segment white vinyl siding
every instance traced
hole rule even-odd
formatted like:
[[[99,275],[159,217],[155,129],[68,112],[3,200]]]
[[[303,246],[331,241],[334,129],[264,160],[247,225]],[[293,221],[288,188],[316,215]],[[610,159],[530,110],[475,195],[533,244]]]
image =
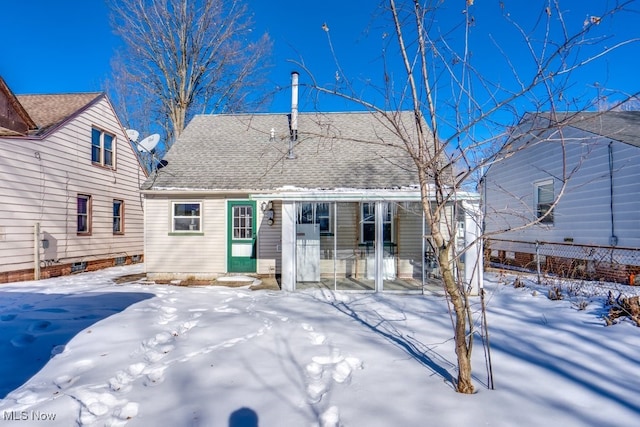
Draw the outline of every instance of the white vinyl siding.
[[[486,223],[488,232],[506,227],[512,228],[523,224],[525,219],[535,218],[535,206],[534,193],[530,183],[554,179],[556,197],[560,191],[560,180],[563,168],[573,173],[553,212],[553,227],[543,224],[521,230],[501,234],[496,238],[531,241],[563,242],[565,238],[571,238],[575,244],[609,245],[611,230],[609,159],[608,148],[610,140],[572,129],[566,129],[564,134],[575,142],[565,145],[567,165],[563,165],[563,151],[558,143],[540,143],[522,151],[501,162],[496,163],[488,170],[486,178]],[[640,148],[613,140],[613,199],[615,228],[619,247],[640,247],[640,192],[640,182],[637,177],[640,169]],[[585,151],[584,144],[577,142],[577,138],[587,138],[589,149]]]
[[[33,233],[35,223],[40,222],[42,238],[49,240],[49,247],[40,249],[43,262],[67,263],[143,253],[143,215],[139,187],[145,176],[120,124],[107,100],[104,98],[44,138],[0,138],[0,230],[0,261],[0,272],[34,268]],[[94,167],[91,161],[91,130],[96,125],[117,135],[118,169]],[[77,194],[87,194],[92,196],[92,227],[90,236],[77,235]],[[115,196],[127,204],[126,219],[127,229],[124,235],[113,235],[113,200]]]

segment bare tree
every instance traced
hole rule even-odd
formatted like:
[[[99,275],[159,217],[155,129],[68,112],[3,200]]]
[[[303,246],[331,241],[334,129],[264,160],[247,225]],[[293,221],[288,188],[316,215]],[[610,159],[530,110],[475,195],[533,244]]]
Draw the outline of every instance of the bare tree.
[[[455,272],[457,258],[461,252],[456,249],[454,225],[445,213],[460,191],[486,167],[528,145],[517,143],[553,131],[560,144],[565,144],[561,125],[571,122],[571,116],[557,113],[595,107],[595,103],[580,103],[567,95],[577,71],[614,50],[638,40],[619,40],[601,29],[615,17],[626,10],[633,0],[594,5],[598,10],[568,23],[559,0],[549,0],[533,3],[527,25],[513,17],[506,2],[474,5],[474,1],[466,0],[460,18],[449,28],[443,28],[445,20],[438,17],[445,12],[445,2],[429,0],[384,0],[382,8],[387,24],[384,31],[383,68],[384,84],[374,92],[384,96],[384,105],[368,100],[343,71],[335,58],[342,84],[327,86],[319,85],[310,71],[312,87],[317,93],[341,97],[377,113],[402,141],[401,149],[409,154],[416,166],[426,221],[438,250],[438,259],[445,289],[451,307],[458,372],[456,388],[459,393],[473,393],[471,358],[474,330],[474,323],[467,286]],[[494,19],[501,19],[513,31],[481,41],[477,33],[475,12],[478,7],[495,7]],[[496,74],[485,74],[473,54],[472,46],[477,42],[493,44],[493,53],[490,59],[503,73],[498,81]],[[518,133],[510,132],[525,110],[545,120],[533,120],[534,125]],[[414,121],[410,124],[399,121],[399,110],[413,111]],[[559,199],[573,170],[565,167]],[[523,56],[516,62],[506,45],[512,45],[517,40],[517,54]],[[330,49],[334,52],[328,26],[324,25]],[[512,144],[514,148],[503,150],[506,144]],[[550,214],[557,198],[545,215]]]
[[[237,112],[249,107],[256,108],[250,103],[260,101],[248,96],[262,83],[260,71],[266,66],[272,45],[267,34],[253,40],[252,21],[247,8],[241,0],[117,0],[112,3],[112,27],[123,42],[124,48],[114,59],[114,75],[111,87],[116,93],[114,100],[124,111],[122,115],[128,126],[141,126],[142,131],[159,125],[166,138],[166,149],[178,137],[193,113]]]

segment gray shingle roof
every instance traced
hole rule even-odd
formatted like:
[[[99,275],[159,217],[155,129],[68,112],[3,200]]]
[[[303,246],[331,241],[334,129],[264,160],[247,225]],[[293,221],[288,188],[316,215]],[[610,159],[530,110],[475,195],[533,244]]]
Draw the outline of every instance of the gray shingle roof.
[[[639,147],[640,147],[640,111],[607,111],[605,112],[591,112],[565,113],[558,119],[561,120],[568,118],[570,125],[579,129]]]
[[[289,120],[287,114],[199,115],[192,120],[164,158],[169,164],[150,177],[144,185],[144,189],[252,190],[270,190],[287,186],[315,189],[389,189],[417,185],[417,175],[412,161],[400,147],[402,143],[380,115],[367,112],[343,113],[303,113],[298,116],[298,140],[293,150],[296,159],[287,159],[289,143]],[[411,112],[405,112],[400,115],[402,123],[412,124],[413,116]],[[269,138],[273,128],[276,138]]]

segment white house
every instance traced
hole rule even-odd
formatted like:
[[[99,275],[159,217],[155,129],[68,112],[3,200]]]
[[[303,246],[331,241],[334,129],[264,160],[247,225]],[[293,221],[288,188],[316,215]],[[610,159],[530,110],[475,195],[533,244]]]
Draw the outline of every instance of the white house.
[[[550,271],[571,269],[579,275],[628,282],[630,276],[640,274],[640,146],[640,112],[635,111],[563,113],[552,123],[548,114],[525,117],[503,149],[503,160],[492,165],[485,174],[483,185],[486,214],[486,229],[489,233],[501,230],[511,230],[492,236],[489,245],[493,257],[522,267],[536,262],[536,246],[542,266]],[[534,226],[518,229],[530,221],[539,221]]]
[[[145,198],[145,268],[150,279],[212,278],[239,273],[278,277],[284,291],[319,286],[335,289],[422,291],[424,282],[433,267],[433,256],[423,218],[415,168],[390,125],[379,113],[363,112],[298,114],[295,99],[291,114],[255,114],[199,115],[192,120],[164,158],[166,165],[152,174],[142,188]],[[478,206],[478,195],[461,194],[456,205],[452,203],[448,212],[462,223],[473,213],[461,205]],[[467,254],[468,278],[477,289],[481,268],[477,252]],[[477,235],[474,221],[468,221],[468,233],[460,232],[461,244]],[[402,112],[398,117],[401,123],[412,124],[413,112]]]
[[[110,102],[104,93],[91,93],[15,96],[0,77],[0,282],[43,278],[142,260],[143,250],[143,204],[139,189],[146,175]]]

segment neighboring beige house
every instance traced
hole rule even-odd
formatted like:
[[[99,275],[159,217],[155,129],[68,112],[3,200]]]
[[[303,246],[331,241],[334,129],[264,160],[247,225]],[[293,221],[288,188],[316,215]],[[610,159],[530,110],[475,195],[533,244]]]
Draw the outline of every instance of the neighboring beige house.
[[[139,189],[146,175],[110,102],[104,93],[91,93],[15,96],[0,77],[0,283],[50,277],[122,264],[141,261],[143,252],[143,205]]]
[[[164,158],[166,165],[152,174],[143,186],[145,201],[145,269],[150,279],[206,279],[239,274],[277,277],[284,291],[320,286],[340,290],[394,290],[422,292],[425,282],[434,272],[433,256],[423,218],[415,166],[401,146],[401,142],[380,114],[365,112],[297,114],[297,108],[292,108],[292,114],[255,114],[199,115],[192,120]],[[478,204],[478,195],[459,194],[457,206],[451,205],[448,213],[458,216],[461,225],[459,236],[462,241],[472,241],[478,223],[471,220],[471,209]],[[478,252],[465,254],[470,271],[464,273],[476,288],[481,274]],[[413,112],[399,113],[401,121],[410,125],[414,119]]]

